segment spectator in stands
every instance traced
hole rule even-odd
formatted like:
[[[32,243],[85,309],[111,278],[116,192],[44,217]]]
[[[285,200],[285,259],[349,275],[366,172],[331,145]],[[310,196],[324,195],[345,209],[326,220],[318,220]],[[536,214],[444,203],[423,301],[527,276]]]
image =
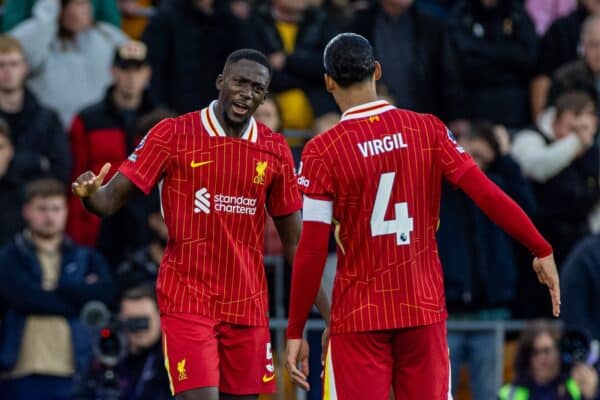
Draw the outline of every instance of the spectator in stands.
[[[151,199],[147,203],[148,207],[147,216],[147,224],[150,237],[145,244],[134,249],[128,253],[124,261],[117,266],[115,277],[118,285],[121,292],[125,292],[130,289],[139,286],[149,284],[153,286],[156,282],[159,267],[168,238],[168,230],[162,216],[158,199],[158,194],[153,194]]]
[[[462,105],[464,112],[469,119],[485,119],[495,123],[501,123],[510,128],[520,128],[530,121],[529,109],[527,99],[527,87],[535,66],[537,47],[537,37],[532,23],[521,3],[516,0],[463,0],[455,11],[450,30],[451,47],[459,64],[460,80],[465,97]]]
[[[465,115],[457,115],[460,105],[461,94],[459,88],[457,63],[448,47],[445,27],[443,23],[419,11],[411,0],[380,0],[373,3],[368,9],[355,13],[354,21],[347,30],[361,34],[373,44],[376,57],[385,67],[382,80],[395,100],[396,106],[422,112],[433,113],[448,121]]]
[[[44,105],[52,107],[59,113],[64,127],[68,129],[75,113],[84,107],[100,100],[104,92],[111,82],[110,67],[116,46],[126,40],[125,35],[117,28],[109,24],[101,22],[94,23],[90,0],[37,0],[31,17],[15,27],[10,34],[20,41],[24,49],[30,72],[28,86]]]
[[[31,17],[32,13],[32,9],[37,0],[6,0],[4,3],[4,12],[2,18],[2,32],[8,32],[21,22]],[[118,9],[116,0],[91,0],[95,20],[109,23],[118,28],[121,23],[121,17]]]
[[[22,202],[21,187],[21,181],[15,176],[14,169],[10,168],[14,155],[14,148],[11,141],[10,129],[8,125],[4,120],[0,118],[0,222],[0,247],[16,233],[23,229],[23,221],[21,211]]]
[[[272,130],[272,131],[282,133],[282,127],[281,110],[279,106],[274,97],[268,96],[265,100],[257,109],[254,114],[254,118],[258,121],[264,124]]]
[[[567,16],[575,10],[577,6],[577,0],[525,0],[525,7],[535,26],[538,36],[543,36],[553,22],[558,19]]]
[[[546,108],[548,91],[550,87],[552,78],[558,68],[579,58],[582,49],[580,41],[582,24],[588,15],[600,14],[600,0],[579,0],[577,8],[570,14],[554,22],[544,36],[541,42],[536,75],[531,84],[531,107],[534,122]],[[540,0],[546,6],[546,0]]]
[[[150,17],[155,14],[156,10],[154,6],[157,1],[149,0],[118,0],[118,6],[122,16],[122,29],[128,36],[134,39],[140,39],[148,23]]]
[[[563,298],[569,300],[564,302],[560,315],[567,325],[585,330],[592,338],[600,340],[600,314],[597,309],[600,302],[600,235],[595,235],[582,240],[569,255],[563,267],[561,274],[561,290]]]
[[[581,364],[574,366],[571,371],[562,371],[559,345],[560,333],[555,326],[543,321],[538,321],[533,323],[525,329],[520,337],[514,366],[515,372],[515,377],[511,383],[502,387],[498,396],[499,400],[530,400],[545,399],[568,400],[596,400],[598,385],[598,375],[594,368]]]
[[[283,128],[293,130],[306,130],[312,127],[314,120],[323,114],[337,109],[331,97],[325,90],[323,83],[323,65],[322,56],[324,48],[328,41],[335,33],[333,24],[328,20],[325,12],[317,8],[308,7],[308,0],[272,0],[270,7],[261,8],[254,19],[256,47],[268,56],[270,64],[273,70],[270,91],[275,94],[281,108]]]
[[[3,34],[0,38],[0,117],[4,118],[10,127],[11,138],[15,153],[11,168],[16,178],[25,181],[46,176],[50,176],[65,182],[69,179],[71,163],[71,156],[68,145],[68,138],[55,112],[39,104],[35,95],[25,88],[24,84],[28,69],[22,48],[18,41]]]
[[[451,320],[473,320],[482,321],[510,319],[509,305],[516,295],[517,268],[512,240],[479,210],[475,204],[464,194],[444,184],[442,194],[443,200],[440,205],[440,226],[437,234],[439,254],[442,262],[448,313]],[[503,126],[494,126],[488,122],[474,122],[460,142],[490,179],[496,183],[530,214],[534,206],[533,193],[518,165],[508,154],[510,145],[508,134]],[[489,349],[494,347],[494,334],[490,332],[448,332],[448,339],[450,352],[453,389],[458,387],[460,368],[463,363],[468,363],[471,388],[474,399],[493,399],[497,390],[493,373],[497,355]]]
[[[0,368],[4,372],[0,381],[0,392],[4,398],[17,399],[70,399],[74,373],[83,371],[91,357],[91,346],[89,333],[79,321],[79,311],[84,304],[92,300],[107,302],[112,301],[113,285],[106,264],[100,255],[94,250],[76,245],[64,233],[67,215],[65,185],[53,179],[40,179],[32,182],[27,186],[23,214],[27,223],[26,230],[0,249],[0,303],[5,311],[0,329]]]
[[[164,367],[164,360],[161,342],[161,331],[160,318],[156,301],[155,288],[151,285],[144,285],[132,288],[125,293],[121,301],[119,319],[125,326],[124,331],[128,348],[126,356],[111,370],[118,385],[118,396],[112,387],[106,384],[102,384],[105,380],[106,368],[99,363],[94,362],[83,381],[83,387],[78,388],[76,399],[145,400],[169,400],[173,399],[170,393],[168,376]],[[107,395],[107,389],[113,389],[111,397]]]
[[[162,2],[156,14],[151,19],[142,38],[149,47],[149,59],[153,72],[151,87],[155,98],[165,106],[179,113],[191,112],[208,105],[217,95],[214,77],[222,72],[222,67],[228,54],[239,48],[250,47],[252,40],[248,41],[251,36],[246,30],[247,26],[239,21],[227,10],[218,9],[212,0],[173,0]]]
[[[513,143],[512,154],[523,170],[525,175],[532,180],[538,206],[536,225],[553,246],[558,266],[562,262],[576,242],[590,233],[589,219],[592,211],[600,198],[599,174],[600,170],[600,150],[595,138],[598,128],[598,120],[595,102],[583,92],[565,93],[557,100],[555,110],[549,110],[538,126],[517,133]]]
[[[548,105],[553,105],[557,98],[563,93],[567,91],[579,90],[584,91],[591,95],[595,102],[598,104],[600,100],[600,91],[596,86],[596,78],[600,71],[600,14],[588,17],[583,24],[581,33],[583,56],[580,60],[574,61],[563,66],[556,71],[553,77],[551,86],[548,95]]]
[[[73,156],[72,176],[76,177],[88,170],[97,171],[108,161],[113,165],[109,174],[108,179],[117,171],[119,165],[134,149],[141,140],[137,127],[140,117],[153,111],[157,107],[146,88],[150,80],[151,70],[147,60],[147,49],[144,43],[136,41],[128,41],[118,47],[114,55],[112,70],[114,84],[109,87],[101,101],[82,110],[75,117],[70,131],[71,152]],[[67,233],[78,243],[88,245],[96,245],[100,226],[100,219],[86,210],[78,197],[71,196],[69,204],[70,215]],[[121,221],[119,226],[122,230],[125,224],[132,220],[126,217],[131,207],[127,207],[110,219],[114,223]],[[109,258],[109,264],[114,261]]]

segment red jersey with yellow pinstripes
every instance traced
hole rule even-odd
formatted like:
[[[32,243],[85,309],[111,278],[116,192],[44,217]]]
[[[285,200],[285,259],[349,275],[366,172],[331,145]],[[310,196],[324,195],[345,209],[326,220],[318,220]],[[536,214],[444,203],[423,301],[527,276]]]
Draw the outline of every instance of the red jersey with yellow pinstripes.
[[[265,212],[275,216],[288,215],[300,209],[301,201],[294,172],[291,152],[284,138],[252,119],[241,138],[227,137],[215,116],[213,103],[208,108],[173,119],[164,120],[154,127],[118,170],[147,194],[155,184],[159,184],[163,214],[169,231],[169,238],[158,276],[157,291],[160,310],[165,313],[194,313],[220,321],[243,325],[264,326],[268,324],[268,295],[263,260]]]
[[[455,184],[467,170],[476,165],[456,142],[452,134],[436,117],[398,109],[383,101],[378,101],[349,109],[336,126],[312,139],[304,148],[298,181],[302,192],[312,198],[333,201],[333,220],[336,225],[336,238],[338,242],[338,262],[332,297],[331,320],[332,334],[402,328],[432,324],[445,319],[446,314],[442,271],[435,237],[438,221],[442,176]]]

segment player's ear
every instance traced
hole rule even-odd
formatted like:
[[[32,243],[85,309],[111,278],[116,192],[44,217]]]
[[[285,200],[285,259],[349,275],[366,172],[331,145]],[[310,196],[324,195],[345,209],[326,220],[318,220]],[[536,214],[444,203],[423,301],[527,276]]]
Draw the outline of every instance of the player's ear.
[[[264,103],[266,100],[268,96],[268,93],[270,92],[266,91],[265,91],[263,95],[263,97],[260,104],[264,104]]]
[[[324,75],[325,87],[328,92],[331,93],[334,91],[335,87],[335,82],[332,77],[325,73]]]
[[[381,64],[377,61],[375,61],[374,77],[375,81],[377,81],[381,79],[382,75],[382,71]]]
[[[216,79],[216,87],[218,91],[221,91],[223,85],[224,77],[223,79],[223,74],[219,74]]]

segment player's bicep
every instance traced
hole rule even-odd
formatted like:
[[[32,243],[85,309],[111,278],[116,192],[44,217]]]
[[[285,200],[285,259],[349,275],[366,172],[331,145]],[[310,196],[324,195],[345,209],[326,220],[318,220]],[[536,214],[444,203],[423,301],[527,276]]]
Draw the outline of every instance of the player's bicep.
[[[311,198],[311,197],[305,195],[303,201],[303,209],[302,218],[304,222],[319,222],[327,224],[331,224],[333,217],[333,201],[329,200]]]
[[[282,148],[282,154],[278,171],[274,178],[269,191],[269,195],[267,203],[267,208],[270,215],[274,217],[281,216],[285,216],[293,213],[299,210],[301,206],[301,199],[296,180],[296,176],[294,172],[293,160],[291,152],[287,144],[281,144]]]
[[[328,200],[332,199],[334,195],[332,171],[327,162],[313,144],[309,142],[304,149],[298,171],[298,184],[302,193],[314,199]]]
[[[165,174],[168,161],[172,154],[172,150],[174,137],[174,121],[171,119],[165,119],[152,128],[142,140],[128,158],[120,165],[119,172],[124,175],[136,186],[142,191],[147,194],[151,191],[155,184],[163,178]]]

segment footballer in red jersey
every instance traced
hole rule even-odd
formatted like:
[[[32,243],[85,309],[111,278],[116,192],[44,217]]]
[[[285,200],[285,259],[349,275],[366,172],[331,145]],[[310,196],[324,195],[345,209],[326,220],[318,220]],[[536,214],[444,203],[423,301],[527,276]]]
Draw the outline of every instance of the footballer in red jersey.
[[[307,389],[306,372],[296,367],[302,333],[310,307],[318,290],[327,252],[327,237],[333,222],[337,241],[338,265],[333,287],[329,346],[325,353],[324,399],[388,399],[390,386],[397,400],[430,399],[449,399],[449,362],[445,323],[446,313],[442,269],[438,255],[435,235],[439,221],[439,208],[442,178],[447,180],[467,193],[486,214],[506,231],[530,249],[535,256],[534,266],[542,282],[550,287],[555,316],[559,310],[559,285],[551,247],[540,235],[524,212],[483,174],[441,121],[435,117],[399,109],[377,98],[375,83],[381,76],[381,67],[374,58],[371,45],[364,37],[354,34],[340,34],[329,42],[324,54],[326,87],[333,95],[343,114],[340,122],[331,129],[316,136],[305,146],[297,180],[304,197],[302,233],[293,268],[286,364],[295,382]]]
[[[268,295],[263,261],[264,231],[266,211],[274,218],[288,258],[292,259],[299,236],[301,199],[295,176],[291,152],[283,136],[255,121],[252,115],[265,98],[270,79],[270,70],[265,55],[253,50],[239,50],[230,55],[217,82],[219,98],[200,111],[161,121],[145,137],[108,184],[101,186],[109,164],[97,176],[89,171],[80,176],[73,185],[73,192],[83,198],[84,206],[100,215],[111,214],[123,205],[132,191],[139,190],[147,194],[158,184],[163,215],[170,234],[157,279],[157,290],[163,334],[163,348],[172,390],[181,399],[225,399],[241,396],[252,399],[259,393],[274,392],[275,384],[268,323]]]

